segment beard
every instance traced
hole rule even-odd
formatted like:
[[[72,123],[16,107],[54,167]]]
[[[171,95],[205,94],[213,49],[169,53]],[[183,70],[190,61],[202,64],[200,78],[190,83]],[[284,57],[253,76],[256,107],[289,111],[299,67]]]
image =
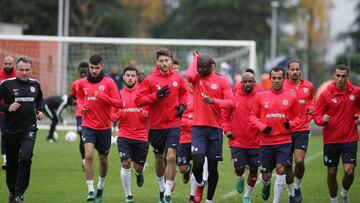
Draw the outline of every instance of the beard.
[[[134,87],[136,83],[136,80],[133,84],[129,84],[125,82],[126,83],[124,83],[126,87],[130,89]]]

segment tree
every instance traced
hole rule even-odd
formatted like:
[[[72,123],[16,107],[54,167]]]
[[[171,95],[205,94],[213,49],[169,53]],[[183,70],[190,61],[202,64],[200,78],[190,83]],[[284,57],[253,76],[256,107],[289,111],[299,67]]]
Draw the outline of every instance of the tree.
[[[356,52],[360,53],[360,1],[356,6],[357,15],[353,23],[352,28],[348,34],[352,42],[350,46],[351,50],[352,50],[355,52]]]

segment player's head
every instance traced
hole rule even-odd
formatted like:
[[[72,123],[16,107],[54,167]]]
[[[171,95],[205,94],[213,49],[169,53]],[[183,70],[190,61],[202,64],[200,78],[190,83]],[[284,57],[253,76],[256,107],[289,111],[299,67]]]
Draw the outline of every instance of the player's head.
[[[197,70],[200,76],[203,77],[209,75],[215,68],[216,64],[214,60],[208,55],[207,54],[203,54],[201,55],[200,56],[198,60],[197,69]]]
[[[90,61],[89,66],[89,70],[92,77],[96,77],[99,76],[103,69],[104,68],[103,59],[100,55],[92,55],[90,58],[89,63]]]
[[[345,83],[348,78],[348,68],[347,66],[343,64],[340,64],[335,67],[334,75],[334,79],[336,83],[336,87],[340,88],[344,88],[346,83]]]
[[[5,56],[4,59],[4,69],[6,73],[11,73],[13,71],[14,67],[14,58],[11,56]]]
[[[132,66],[128,66],[124,69],[123,73],[123,77],[124,83],[126,88],[131,89],[136,85],[138,78],[138,72],[137,68],[136,68]]]
[[[114,74],[119,74],[119,67],[117,66],[111,66],[110,69],[110,73],[116,75]]]
[[[277,91],[282,90],[283,84],[285,77],[285,72],[282,68],[276,67],[275,67],[270,70],[270,81],[272,85],[272,89]]]
[[[301,64],[300,60],[296,59],[290,59],[287,63],[287,74],[289,79],[294,82],[301,80]]]
[[[255,80],[254,74],[250,72],[244,72],[242,76],[242,82],[241,80],[242,86],[242,90],[247,93],[251,93],[254,90]]]
[[[172,59],[172,67],[173,71],[179,73],[180,71],[180,65],[179,60],[175,59]]]
[[[81,78],[86,77],[88,75],[89,71],[89,64],[86,62],[82,62],[80,63],[78,69],[79,67],[79,73]]]
[[[146,76],[144,71],[145,70],[142,69],[138,70],[138,82],[140,83],[144,80]]]
[[[245,69],[244,73],[248,72],[253,74],[255,77],[255,71],[253,69],[249,68],[248,68],[246,69]]]
[[[16,61],[16,65],[17,67],[16,72],[16,76],[19,80],[23,81],[27,81],[30,78],[32,66],[32,61],[29,57],[25,56],[19,56]]]
[[[164,48],[160,48],[156,53],[156,64],[159,68],[161,73],[168,73],[170,68],[172,65],[172,57],[171,53],[168,49]]]

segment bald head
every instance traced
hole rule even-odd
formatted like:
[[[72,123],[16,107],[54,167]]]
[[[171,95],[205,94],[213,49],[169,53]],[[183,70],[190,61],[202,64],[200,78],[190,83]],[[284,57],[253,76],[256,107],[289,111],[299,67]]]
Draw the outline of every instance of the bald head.
[[[242,79],[242,89],[245,93],[249,93],[253,92],[254,87],[255,83],[255,81],[254,74],[253,74],[250,72],[245,72],[244,74],[243,72]]]
[[[5,57],[4,58],[4,69],[6,73],[11,73],[13,71],[14,63],[14,58],[11,56],[7,56]]]
[[[216,65],[215,61],[208,55],[207,54],[203,54],[202,56],[201,54],[198,60],[198,64],[197,70],[200,76],[206,76],[210,74],[215,67]]]

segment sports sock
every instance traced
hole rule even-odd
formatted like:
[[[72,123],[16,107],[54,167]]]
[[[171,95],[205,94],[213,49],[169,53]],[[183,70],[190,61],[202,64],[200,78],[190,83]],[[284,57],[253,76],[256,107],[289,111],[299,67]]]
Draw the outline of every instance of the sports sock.
[[[197,182],[196,181],[196,180],[193,174],[191,174],[191,184],[190,182],[191,185],[190,196],[194,196]]]
[[[88,188],[88,192],[92,192],[90,191],[94,192],[94,180],[86,180],[86,183]]]
[[[208,161],[206,157],[205,158],[203,166],[203,179],[205,182],[208,181],[209,172],[208,171]]]
[[[287,185],[288,187],[288,192],[289,196],[293,196],[294,198],[294,183],[289,184]]]
[[[210,200],[206,199],[205,203],[212,203],[212,200]]]
[[[97,185],[97,189],[103,190],[104,188],[105,181],[105,177],[101,177],[99,176],[98,184]]]
[[[208,168],[209,174],[208,183],[207,198],[208,200],[212,200],[215,193],[215,192],[217,185],[219,176],[218,171],[218,161],[216,160],[208,160]]]
[[[257,174],[249,174],[247,181],[247,184],[252,187],[254,187],[256,183],[257,179]]]
[[[254,187],[252,187],[248,185],[247,185],[245,189],[244,196],[245,197],[250,197]]]
[[[162,193],[163,192],[165,191],[165,183],[164,176],[160,176],[162,177],[158,177],[159,189]]]
[[[121,170],[121,180],[126,197],[127,196],[132,195],[131,190],[131,169],[126,169],[122,167]]]
[[[262,175],[260,175],[260,182],[261,182],[265,185],[263,186],[267,186],[270,185],[271,181],[271,179],[270,179],[267,181],[263,180]]]
[[[342,188],[341,194],[340,192],[341,197],[346,197],[347,196],[347,192],[348,192],[346,189]]]
[[[173,180],[166,180],[165,187],[165,191],[164,195],[167,196],[171,196],[171,190],[173,186],[174,182]]]
[[[330,198],[330,203],[338,203],[337,197],[333,197],[335,198]]]
[[[3,162],[4,164],[7,163],[6,154],[4,154],[3,157]]]
[[[286,184],[286,175],[280,175],[276,174],[276,178],[274,186],[274,198],[273,203],[279,203],[280,201],[283,190]]]
[[[299,189],[301,186],[301,181],[303,180],[296,177],[294,177],[294,185],[295,189]]]

